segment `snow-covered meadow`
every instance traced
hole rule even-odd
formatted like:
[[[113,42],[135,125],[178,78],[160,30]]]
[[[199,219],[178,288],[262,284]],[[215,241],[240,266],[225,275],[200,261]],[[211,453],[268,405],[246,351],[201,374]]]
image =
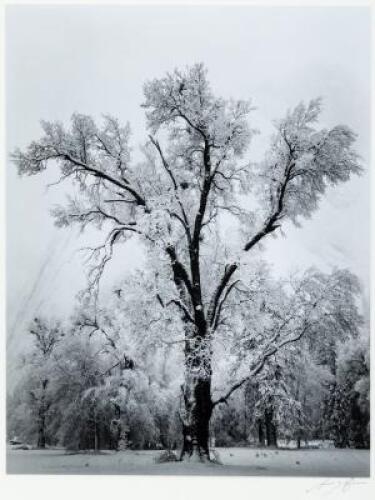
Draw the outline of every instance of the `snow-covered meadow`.
[[[368,477],[370,473],[370,456],[368,450],[337,449],[272,450],[249,448],[221,448],[217,450],[218,456],[222,464],[209,463],[205,464],[190,462],[179,462],[157,463],[156,460],[161,451],[124,451],[116,452],[104,451],[98,454],[88,453],[69,454],[62,449],[32,450],[13,450],[9,448],[7,452],[7,474],[89,474],[174,475],[224,475],[326,477]]]

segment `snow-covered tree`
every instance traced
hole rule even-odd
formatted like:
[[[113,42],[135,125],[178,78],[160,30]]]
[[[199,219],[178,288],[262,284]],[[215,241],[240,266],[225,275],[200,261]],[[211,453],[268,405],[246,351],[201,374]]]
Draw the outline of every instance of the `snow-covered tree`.
[[[337,365],[336,377],[333,382],[331,394],[331,411],[329,415],[329,427],[336,446],[345,447],[368,448],[370,443],[370,352],[369,339],[365,331],[360,336],[338,346]]]
[[[23,356],[20,368],[20,377],[8,411],[8,426],[9,432],[19,434],[27,440],[36,440],[38,448],[44,449],[47,443],[55,442],[54,438],[48,431],[51,421],[50,410],[55,398],[55,384],[56,376],[53,357],[65,335],[60,323],[53,319],[38,317],[31,322],[28,328],[28,334],[32,336],[33,341],[30,352]]]
[[[230,320],[226,319],[227,334],[222,330],[220,341],[224,344],[224,349],[216,348],[218,356],[216,373],[220,373],[220,366],[228,376],[221,379],[221,385],[230,386],[228,390],[213,403],[226,402],[235,390],[252,381],[256,382],[254,390],[259,394],[256,399],[257,419],[259,423],[264,423],[265,431],[260,432],[269,444],[276,445],[276,434],[277,422],[289,421],[289,428],[301,427],[304,419],[302,401],[313,391],[314,380],[308,379],[317,376],[319,369],[315,367],[314,353],[311,346],[319,345],[337,339],[345,340],[349,329],[354,335],[358,330],[361,319],[358,313],[356,301],[359,293],[357,280],[350,272],[334,270],[329,276],[311,268],[300,277],[293,277],[290,281],[269,282],[264,286],[251,275],[248,286],[244,277],[241,286],[234,291],[227,306],[230,312]],[[230,363],[230,356],[226,355],[228,363],[223,365],[222,359],[229,346],[234,354]],[[235,307],[242,302],[246,303],[246,307]],[[292,436],[284,426],[283,432]],[[307,360],[301,365],[304,356]],[[241,319],[235,317],[237,312]],[[284,351],[279,350],[284,345]]]
[[[297,224],[314,213],[328,186],[340,184],[361,171],[353,145],[356,136],[345,124],[322,130],[317,126],[321,105],[320,99],[300,104],[275,123],[275,133],[263,160],[256,165],[243,159],[254,132],[247,121],[252,107],[248,101],[226,100],[215,96],[209,84],[204,66],[197,64],[183,71],[176,70],[162,78],[151,80],[144,87],[146,119],[150,134],[143,148],[144,160],[138,163],[132,162],[129,143],[129,125],[122,127],[116,119],[105,115],[103,125],[99,126],[88,116],[73,114],[70,130],[59,123],[42,122],[44,134],[40,140],[32,142],[24,151],[18,150],[12,155],[21,175],[37,175],[49,166],[60,169],[62,181],[71,181],[78,189],[65,206],[54,210],[55,222],[61,226],[77,223],[83,228],[92,223],[102,229],[105,236],[104,242],[91,250],[88,291],[97,298],[99,281],[116,244],[133,236],[144,242],[150,265],[167,286],[156,293],[154,309],[161,303],[172,319],[178,312],[184,345],[184,380],[181,390],[182,407],[180,411],[184,437],[183,454],[208,457],[209,423],[214,407],[225,400],[242,384],[261,370],[269,357],[280,348],[300,338],[314,326],[305,317],[314,317],[319,298],[306,290],[298,305],[302,312],[293,321],[296,327],[293,334],[282,336],[277,332],[256,342],[258,354],[245,375],[216,400],[212,400],[213,350],[228,320],[235,334],[240,325],[230,322],[231,311],[226,306],[243,276],[246,259],[268,235],[275,234],[286,220]],[[224,213],[237,223],[239,235],[230,242],[224,242],[219,227]],[[315,280],[307,279],[307,288]],[[232,249],[237,238],[237,249]]]

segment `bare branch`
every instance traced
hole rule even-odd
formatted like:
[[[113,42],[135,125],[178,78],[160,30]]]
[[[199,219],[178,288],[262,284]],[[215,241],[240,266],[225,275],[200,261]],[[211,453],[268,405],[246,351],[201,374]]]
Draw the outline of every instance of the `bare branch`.
[[[170,304],[174,304],[183,312],[185,319],[189,321],[193,324],[195,324],[194,320],[186,306],[179,300],[175,299],[171,299],[166,305],[166,307]]]
[[[211,324],[213,324],[219,302],[221,295],[226,287],[231,277],[236,270],[238,266],[237,264],[233,264],[225,267],[224,275],[223,276],[210,302],[208,317]]]
[[[236,284],[240,282],[240,280],[235,280],[227,289],[222,300],[220,302],[218,306],[213,312],[213,316],[209,320],[211,325],[213,325],[213,330],[215,331],[218,327],[222,309],[230,293],[235,286]]]

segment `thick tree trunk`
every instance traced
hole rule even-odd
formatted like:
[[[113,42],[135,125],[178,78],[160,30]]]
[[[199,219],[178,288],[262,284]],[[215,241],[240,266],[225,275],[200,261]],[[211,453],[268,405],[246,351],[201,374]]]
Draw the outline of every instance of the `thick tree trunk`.
[[[194,458],[203,461],[210,459],[209,450],[209,425],[212,412],[211,387],[211,377],[193,377],[187,374],[183,390],[184,406],[182,422],[183,428],[183,445],[181,453],[181,460]]]
[[[180,416],[183,430],[183,443],[180,460],[189,460],[194,459],[200,461],[205,461],[210,459],[209,450],[209,426],[213,408],[211,396],[211,380],[212,374],[211,361],[212,357],[211,344],[205,328],[198,328],[191,330],[186,329],[185,358],[185,381],[182,387],[182,395]]]

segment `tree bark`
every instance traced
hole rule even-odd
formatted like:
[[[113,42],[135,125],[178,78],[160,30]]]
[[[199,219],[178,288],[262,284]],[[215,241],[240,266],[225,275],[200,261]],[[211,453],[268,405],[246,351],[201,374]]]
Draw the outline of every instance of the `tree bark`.
[[[265,410],[265,422],[266,436],[267,446],[270,447],[277,447],[277,430],[276,426],[274,422],[274,412],[273,408],[269,408]]]
[[[39,421],[38,440],[37,447],[41,449],[45,449],[46,445],[45,425],[45,415],[43,409],[41,409],[41,412],[39,417]]]
[[[185,384],[183,388],[184,408],[182,421],[183,431],[183,445],[181,453],[181,460],[193,458],[203,461],[210,459],[209,450],[209,425],[212,412],[211,387],[211,377],[194,377],[188,374],[185,379]]]
[[[263,423],[261,419],[259,419],[258,422],[258,437],[259,445],[260,447],[264,447],[265,443],[265,438],[264,434]]]
[[[211,362],[211,344],[209,339],[205,336],[196,334],[194,330],[189,333],[187,330],[187,341],[185,347],[185,381],[182,387],[182,407],[181,418],[183,430],[183,443],[180,460],[193,458],[201,461],[205,461],[210,459],[209,450],[209,426],[213,408],[211,396],[211,379],[212,375]]]

